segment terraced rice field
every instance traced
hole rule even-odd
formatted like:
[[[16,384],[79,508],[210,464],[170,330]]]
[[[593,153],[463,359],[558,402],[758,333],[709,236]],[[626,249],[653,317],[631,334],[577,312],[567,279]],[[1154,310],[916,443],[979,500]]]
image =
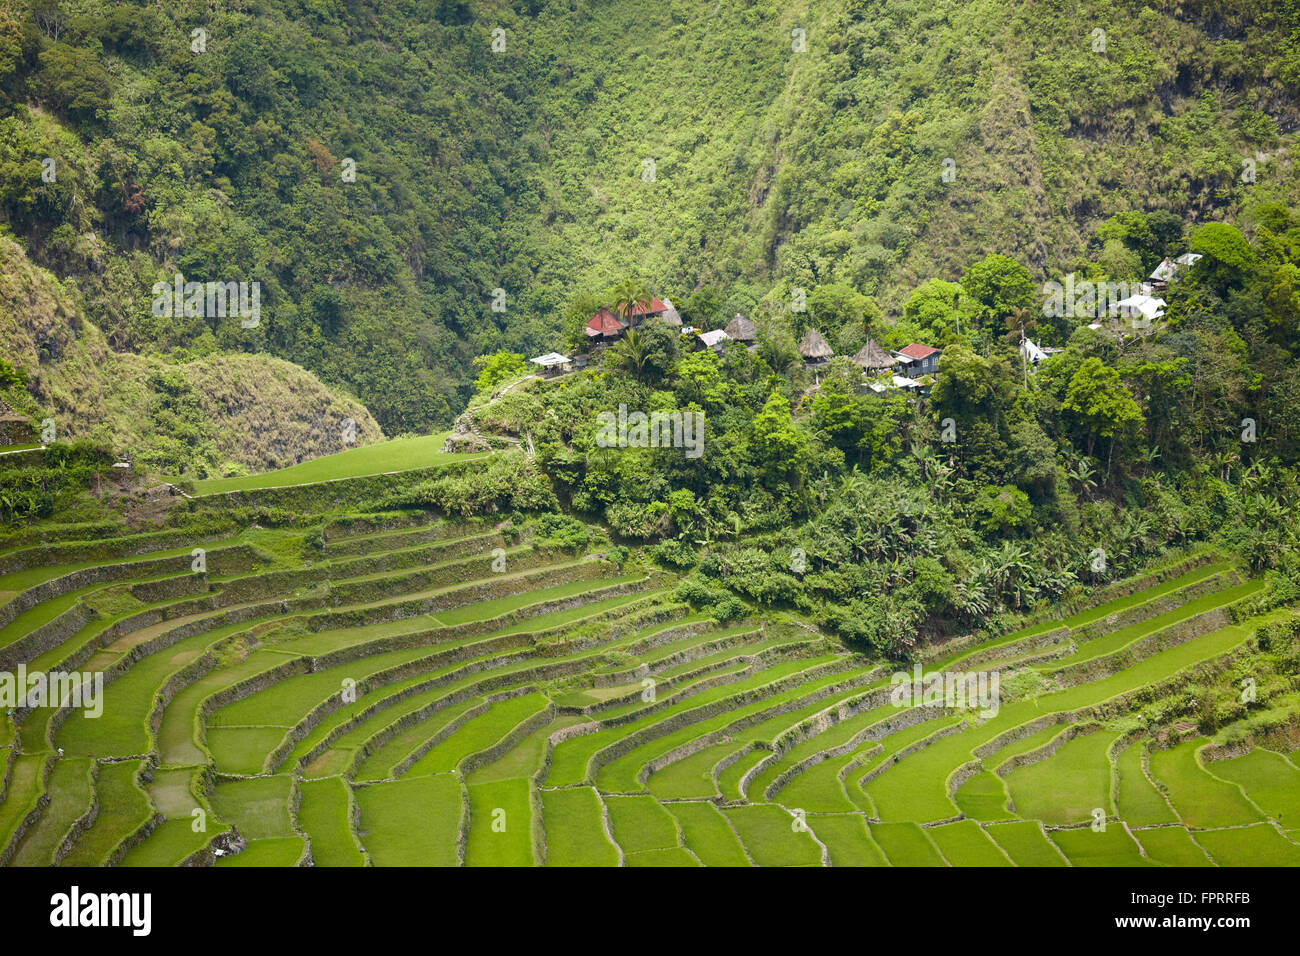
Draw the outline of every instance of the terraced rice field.
[[[254,532],[204,543],[207,571],[193,571],[190,545],[160,534],[96,545],[70,540],[0,551],[0,658],[4,667],[103,673],[102,716],[77,706],[19,708],[0,728],[0,862],[12,865],[929,866],[1241,865],[1262,860],[1300,864],[1300,770],[1294,756],[1260,748],[1210,761],[1202,738],[1153,739],[1129,719],[1152,691],[1171,690],[1237,655],[1259,620],[1230,621],[1226,610],[1261,589],[1229,563],[1194,560],[1063,620],[1048,620],[925,663],[926,673],[997,669],[1004,689],[995,713],[931,705],[899,706],[891,699],[893,666],[856,656],[802,622],[777,614],[721,625],[673,600],[671,575],[541,546],[493,526],[398,514],[329,522],[315,551],[298,532]]]

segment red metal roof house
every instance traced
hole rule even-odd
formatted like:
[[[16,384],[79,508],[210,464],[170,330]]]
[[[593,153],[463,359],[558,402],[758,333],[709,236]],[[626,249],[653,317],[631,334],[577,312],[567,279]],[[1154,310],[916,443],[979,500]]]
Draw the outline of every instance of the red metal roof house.
[[[620,338],[629,328],[637,328],[645,318],[664,316],[672,307],[657,297],[633,304],[629,322],[623,317],[627,314],[626,303],[618,303],[615,308],[601,307],[586,324],[585,335],[601,344],[611,342]]]
[[[626,328],[622,320],[609,309],[602,306],[588,322],[585,329],[585,335],[590,339],[595,339],[601,342],[607,342],[621,337]]]
[[[940,349],[923,345],[916,343],[912,343],[897,353],[901,364],[910,378],[915,378],[921,375],[934,374],[937,370],[937,364],[941,353]]]

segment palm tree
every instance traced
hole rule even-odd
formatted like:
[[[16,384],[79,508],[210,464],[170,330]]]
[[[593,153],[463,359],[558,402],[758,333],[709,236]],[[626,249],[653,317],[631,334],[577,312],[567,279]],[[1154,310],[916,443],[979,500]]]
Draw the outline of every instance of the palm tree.
[[[846,475],[841,483],[840,490],[840,495],[842,498],[861,490],[865,483],[865,479],[856,465],[855,465],[850,473]]]
[[[866,557],[868,553],[867,545],[871,542],[871,535],[859,525],[854,527],[850,540],[854,560],[860,560]]]
[[[650,294],[642,282],[632,279],[627,279],[615,286],[613,292],[616,300],[615,311],[623,317],[629,329],[631,329],[632,323],[633,311],[636,305],[649,299]]]
[[[929,444],[914,443],[911,447],[911,454],[921,473],[922,479],[928,479],[932,470],[940,461]]]
[[[613,351],[615,361],[618,366],[630,372],[639,382],[642,378],[645,366],[649,359],[649,352],[647,344],[636,330],[629,330]]]
[[[1097,484],[1093,477],[1097,473],[1091,464],[1092,460],[1086,456],[1078,456],[1067,466],[1067,477],[1080,485],[1081,490],[1095,489]]]
[[[1225,482],[1229,481],[1231,467],[1235,464],[1239,463],[1240,457],[1236,452],[1229,451],[1217,454],[1214,461],[1220,468],[1221,480]]]
[[[1268,465],[1255,461],[1240,475],[1239,484],[1243,492],[1251,493],[1272,483],[1272,472]]]

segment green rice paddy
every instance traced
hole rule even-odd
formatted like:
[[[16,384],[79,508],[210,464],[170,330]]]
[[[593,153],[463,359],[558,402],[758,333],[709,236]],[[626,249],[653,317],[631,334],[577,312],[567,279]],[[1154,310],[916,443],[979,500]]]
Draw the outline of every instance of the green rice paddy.
[[[1205,563],[1056,621],[1048,619],[925,666],[928,673],[981,657],[1001,670],[1004,690],[995,714],[940,707],[901,708],[890,699],[892,664],[864,659],[781,613],[721,625],[673,600],[671,576],[633,563],[620,568],[589,555],[537,551],[526,537],[508,545],[513,572],[496,575],[481,555],[503,539],[488,526],[454,526],[425,515],[414,523],[353,525],[308,555],[302,531],[267,531],[208,545],[215,554],[244,540],[267,553],[195,583],[186,560],[148,564],[147,557],[187,557],[186,549],[31,568],[0,579],[12,597],[77,568],[112,565],[112,584],[70,588],[12,617],[0,639],[11,644],[88,600],[107,610],[35,654],[30,665],[53,669],[66,662],[108,674],[102,716],[38,708],[0,724],[0,761],[9,769],[0,809],[0,859],[11,865],[426,866],[1236,866],[1262,860],[1300,866],[1300,770],[1294,755],[1255,746],[1207,760],[1207,737],[1137,732],[1133,716],[1152,695],[1240,652],[1258,621],[1208,627],[1168,640],[1169,629],[1257,594],[1261,586],[1224,561]],[[358,448],[299,469],[227,483],[241,489],[374,473],[379,451]],[[390,444],[381,470],[425,467],[431,441]],[[1061,637],[1056,658],[1043,661],[1038,640]]]

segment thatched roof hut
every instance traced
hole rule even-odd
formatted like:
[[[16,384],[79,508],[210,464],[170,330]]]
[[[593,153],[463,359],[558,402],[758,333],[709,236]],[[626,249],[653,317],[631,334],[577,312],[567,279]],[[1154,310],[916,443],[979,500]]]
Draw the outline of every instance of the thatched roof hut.
[[[682,320],[679,313],[667,297],[662,300],[666,307],[665,311],[660,315],[661,319],[670,325],[678,327],[682,326]]]
[[[756,337],[757,330],[756,325],[738,312],[724,330],[731,339],[743,342],[752,342]]]
[[[799,353],[807,364],[814,365],[826,364],[834,353],[824,337],[816,330],[810,329],[800,342],[798,348]]]
[[[853,362],[867,371],[874,372],[888,370],[894,368],[897,363],[897,359],[882,348],[873,340],[869,340],[866,345],[853,356]]]

